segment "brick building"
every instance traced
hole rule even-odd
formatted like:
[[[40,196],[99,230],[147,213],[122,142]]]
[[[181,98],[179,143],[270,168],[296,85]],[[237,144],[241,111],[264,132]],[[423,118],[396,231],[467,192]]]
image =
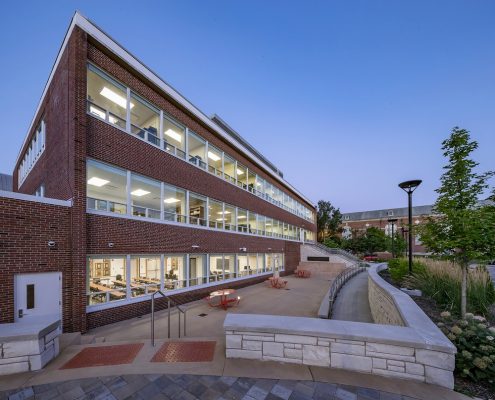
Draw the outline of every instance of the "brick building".
[[[343,213],[342,218],[342,236],[348,238],[357,235],[362,235],[369,227],[375,227],[385,231],[387,235],[392,235],[392,224],[388,219],[396,219],[397,221],[393,222],[394,226],[394,231],[403,236],[406,241],[408,241],[408,207],[388,209],[347,213]],[[432,205],[426,205],[424,206],[415,206],[412,208],[413,224],[418,225],[426,218],[432,215]],[[426,250],[419,239],[419,237],[415,237],[413,241],[413,254],[424,254]]]
[[[151,294],[160,289],[181,302],[203,297],[215,287],[240,287],[264,280],[275,271],[290,274],[299,264],[301,243],[314,241],[316,233],[314,204],[283,179],[283,173],[216,115],[209,118],[89,20],[76,12],[66,34],[17,160],[13,173],[13,192],[0,191],[1,245],[0,296],[0,322],[28,321],[49,314],[61,317],[64,331],[79,331],[149,313]],[[157,308],[165,307],[164,300],[157,302]]]

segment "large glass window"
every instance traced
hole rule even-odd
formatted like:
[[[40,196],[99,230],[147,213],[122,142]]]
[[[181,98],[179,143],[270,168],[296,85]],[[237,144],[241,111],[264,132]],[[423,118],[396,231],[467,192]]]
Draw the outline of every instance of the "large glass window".
[[[206,226],[206,197],[196,194],[190,192],[189,199],[189,218],[190,224]]]
[[[97,304],[126,299],[126,288],[127,284],[126,273],[126,257],[102,258],[96,258],[90,257],[88,260],[88,282],[87,287],[88,301],[88,305],[92,305]]]
[[[209,225],[211,228],[222,229],[224,228],[225,218],[223,210],[223,203],[210,199],[209,202],[208,219],[209,217]]]
[[[273,230],[273,221],[272,219],[267,217],[265,223],[265,234],[268,236],[272,236]]]
[[[236,171],[235,160],[231,157],[226,154],[224,156],[224,178],[228,181],[232,183],[235,183],[235,177]]]
[[[160,257],[152,256],[131,256],[131,279],[130,283],[131,287],[131,296],[134,297],[150,294],[159,290],[161,281],[160,268]]]
[[[239,232],[248,232],[248,227],[247,210],[246,210],[239,208],[237,210],[237,228]]]
[[[130,193],[131,197],[132,215],[136,216],[159,219],[161,218],[160,200],[161,192],[160,182],[132,173],[131,176],[131,191]]]
[[[206,141],[190,131],[188,134],[188,140],[189,162],[190,162],[202,168],[206,169]]]
[[[249,254],[248,256],[249,274],[256,274],[260,271],[258,271],[257,260],[257,254]]]
[[[216,282],[222,280],[223,280],[223,256],[221,255],[210,255],[209,258],[209,282]]]
[[[237,256],[238,266],[238,270],[239,276],[245,276],[255,274],[257,273],[257,254],[238,254]]]
[[[273,254],[271,253],[266,253],[265,256],[265,271],[268,272],[272,272],[274,269],[274,261]]]
[[[237,161],[236,172],[237,185],[244,189],[247,189],[247,168],[238,162]]]
[[[222,163],[222,152],[211,144],[209,144],[208,147],[208,152],[207,156],[208,164],[208,168],[209,172],[221,177],[223,172]]]
[[[88,64],[87,77],[87,90],[88,110],[91,114],[123,129],[126,129],[127,109],[127,89],[112,79],[104,73],[92,65]],[[131,111],[136,104],[131,103]]]
[[[185,141],[186,129],[181,125],[177,123],[167,116],[165,116],[163,120],[163,144],[166,151],[185,159]]]
[[[265,193],[265,180],[260,177],[261,176],[256,176],[256,180],[255,185],[256,194],[263,197],[262,195]]]
[[[165,255],[164,260],[164,272],[165,270],[164,288],[167,290],[172,290],[186,287],[187,286],[185,255]]]
[[[186,223],[186,214],[185,210],[186,206],[186,194],[184,190],[173,187],[175,186],[164,185],[164,196],[163,200],[164,204],[164,219],[170,221]]]
[[[156,146],[160,145],[159,135],[160,115],[160,111],[139,96],[131,92],[131,104],[135,104],[131,111],[131,132],[146,141],[151,143]]]
[[[255,193],[256,191],[256,174],[249,170],[248,171],[247,181],[248,189],[251,193]]]
[[[261,215],[258,215],[257,221],[258,233],[260,235],[265,235],[266,233],[266,226],[265,228],[266,217]]]
[[[88,208],[96,210],[107,211],[123,214],[127,214],[127,194],[126,190],[127,180],[127,175],[126,171],[119,168],[109,166],[105,164],[97,162],[93,160],[87,160],[87,204]]]
[[[189,286],[202,285],[200,284],[206,283],[206,255],[190,255],[189,260]]]
[[[232,206],[227,204],[224,204],[224,227],[226,230],[230,230],[235,231],[236,229],[236,222],[235,207]]]
[[[285,269],[284,266],[284,264],[283,253],[274,253],[273,256],[274,271],[281,271]]]
[[[258,234],[258,233],[257,214],[253,212],[249,212],[249,233],[254,234]]]
[[[257,260],[258,264],[257,265],[258,273],[266,272],[265,271],[265,259],[264,254],[260,254],[262,253],[258,254],[257,255]]]
[[[228,254],[224,255],[224,278],[227,279],[231,279],[236,277],[237,275],[236,271],[235,256],[234,254]]]

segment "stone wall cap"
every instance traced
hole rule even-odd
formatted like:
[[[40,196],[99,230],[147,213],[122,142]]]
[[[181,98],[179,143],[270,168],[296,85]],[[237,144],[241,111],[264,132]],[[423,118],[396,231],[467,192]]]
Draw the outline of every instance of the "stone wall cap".
[[[0,324],[0,343],[29,340],[37,340],[56,329],[60,327],[60,320],[48,319],[45,317],[39,317],[28,321]]]
[[[439,343],[433,340],[427,341],[412,328],[406,327],[364,323],[360,322],[342,321],[303,317],[296,317],[252,314],[229,314],[225,317],[224,326],[224,331],[240,331],[296,335],[353,340],[435,350],[453,354],[457,351],[453,345],[448,346],[443,342]]]

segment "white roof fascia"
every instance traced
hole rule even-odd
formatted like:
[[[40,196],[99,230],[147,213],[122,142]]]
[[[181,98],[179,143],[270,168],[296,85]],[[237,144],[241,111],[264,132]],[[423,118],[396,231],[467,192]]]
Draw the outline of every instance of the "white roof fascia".
[[[61,58],[70,37],[75,26],[79,26],[84,31],[95,39],[145,77],[152,82],[183,107],[189,111],[202,122],[213,130],[224,139],[235,147],[243,152],[257,164],[267,171],[271,176],[293,191],[309,204],[313,205],[313,202],[310,200],[277,174],[271,170],[271,168],[215,123],[176,90],[164,81],[129,52],[98,27],[77,11],[73,17],[46,84],[34,116],[16,160],[16,165],[21,155],[21,152],[27,141],[35,120]]]

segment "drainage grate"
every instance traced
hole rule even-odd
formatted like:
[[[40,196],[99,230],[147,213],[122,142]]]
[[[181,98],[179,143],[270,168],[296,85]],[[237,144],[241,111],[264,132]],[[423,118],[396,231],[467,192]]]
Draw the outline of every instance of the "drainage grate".
[[[202,317],[204,317],[208,315],[209,314],[203,313],[202,313],[197,316]]]

